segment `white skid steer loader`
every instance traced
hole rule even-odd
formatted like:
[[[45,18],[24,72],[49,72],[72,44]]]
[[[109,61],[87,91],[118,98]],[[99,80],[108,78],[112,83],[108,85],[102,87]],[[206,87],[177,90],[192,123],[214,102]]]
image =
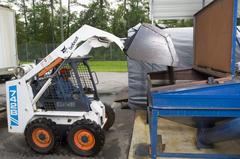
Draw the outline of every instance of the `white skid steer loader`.
[[[76,154],[80,156],[95,156],[103,147],[105,138],[103,129],[108,129],[112,126],[114,118],[114,113],[111,108],[100,101],[97,94],[95,83],[93,79],[93,75],[87,63],[88,58],[86,56],[92,48],[102,47],[108,47],[111,42],[115,42],[123,50],[123,44],[119,38],[111,34],[87,25],[84,25],[46,57],[27,73],[19,79],[13,80],[6,83],[7,104],[8,122],[8,130],[12,133],[20,133],[24,134],[28,145],[36,152],[45,154],[51,153],[62,138],[66,139],[71,150]]]

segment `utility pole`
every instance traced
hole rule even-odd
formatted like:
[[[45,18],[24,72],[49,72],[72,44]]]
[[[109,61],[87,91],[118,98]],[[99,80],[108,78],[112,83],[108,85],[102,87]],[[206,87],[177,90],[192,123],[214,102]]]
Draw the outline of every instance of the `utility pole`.
[[[63,21],[62,8],[62,0],[60,0],[60,22],[61,36],[61,42],[65,41],[64,40],[64,34],[63,25]]]

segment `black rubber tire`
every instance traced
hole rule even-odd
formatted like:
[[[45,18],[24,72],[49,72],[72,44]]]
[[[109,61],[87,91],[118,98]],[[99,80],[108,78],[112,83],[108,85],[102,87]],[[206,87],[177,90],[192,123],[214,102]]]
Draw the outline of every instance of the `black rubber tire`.
[[[67,134],[67,141],[70,148],[73,152],[75,154],[79,156],[85,157],[89,157],[97,155],[102,149],[102,148],[104,145],[105,141],[105,137],[104,132],[99,125],[95,122],[88,119],[83,119],[77,121],[70,126],[68,131]],[[89,150],[83,150],[77,147],[75,143],[74,142],[74,134],[80,130],[86,130],[90,132],[91,132],[94,137],[95,141],[95,145]]]
[[[29,123],[25,129],[24,136],[25,134],[25,139],[28,146],[34,151],[41,154],[48,154],[53,152],[58,144],[59,141],[58,138],[56,127],[56,123],[49,119],[43,118],[39,118]],[[35,129],[38,129],[36,128],[41,128],[47,131],[50,135],[52,140],[49,146],[45,148],[42,148],[36,145],[33,140],[32,138],[32,134]]]
[[[107,119],[107,120],[103,128],[104,130],[108,131],[113,125],[115,121],[115,113],[111,106],[107,104],[104,103],[105,107],[105,111]]]

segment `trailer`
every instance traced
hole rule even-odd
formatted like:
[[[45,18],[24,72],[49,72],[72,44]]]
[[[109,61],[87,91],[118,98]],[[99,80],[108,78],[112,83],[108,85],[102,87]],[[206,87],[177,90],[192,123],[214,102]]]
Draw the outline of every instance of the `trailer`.
[[[5,6],[0,6],[0,58],[0,79],[7,80],[11,79],[15,72],[18,65],[17,45],[16,29],[15,18],[15,11]]]

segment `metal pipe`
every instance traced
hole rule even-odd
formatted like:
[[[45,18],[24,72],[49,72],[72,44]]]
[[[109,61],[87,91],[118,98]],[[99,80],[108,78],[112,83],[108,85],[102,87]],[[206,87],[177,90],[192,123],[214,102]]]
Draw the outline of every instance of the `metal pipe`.
[[[240,128],[239,130],[240,124],[240,118],[236,118],[232,120],[225,123],[216,125],[215,127],[209,128],[201,128],[198,130],[197,139],[198,145],[210,145],[214,143],[235,139],[240,137]]]
[[[45,83],[38,93],[37,93],[32,102],[33,107],[34,105],[34,110],[36,110],[35,104],[36,104],[39,99],[40,99],[43,94],[51,84],[52,82],[52,78],[49,78]]]

